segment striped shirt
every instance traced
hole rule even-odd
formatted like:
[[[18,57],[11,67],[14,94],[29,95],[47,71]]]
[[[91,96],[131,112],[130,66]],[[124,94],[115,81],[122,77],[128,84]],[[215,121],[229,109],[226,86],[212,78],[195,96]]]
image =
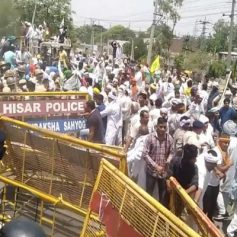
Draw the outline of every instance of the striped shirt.
[[[166,134],[165,140],[161,141],[158,138],[157,132],[156,132],[149,134],[145,142],[143,153],[142,156],[144,160],[145,158],[146,164],[146,169],[148,173],[155,177],[160,177],[157,172],[156,168],[155,168],[157,165],[162,166],[168,168],[167,166],[167,162],[168,158],[173,157],[174,153],[173,142],[173,138],[168,134]]]

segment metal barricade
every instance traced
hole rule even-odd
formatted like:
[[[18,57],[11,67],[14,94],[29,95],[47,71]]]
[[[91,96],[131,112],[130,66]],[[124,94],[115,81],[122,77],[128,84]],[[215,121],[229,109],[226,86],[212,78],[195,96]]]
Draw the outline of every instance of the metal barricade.
[[[0,129],[6,133],[7,137],[6,143],[7,147],[7,152],[3,160],[3,172],[8,168],[15,180],[17,180],[32,187],[36,188],[47,194],[57,197],[62,196],[63,200],[67,201],[72,204],[82,209],[87,209],[99,168],[101,159],[104,158],[120,169],[125,173],[126,161],[126,157],[121,148],[112,148],[102,145],[92,143],[77,139],[76,138],[36,127],[23,122],[3,116],[0,119]]]
[[[78,237],[81,231],[86,213],[79,208],[67,202],[63,201],[60,197],[56,199],[53,195],[48,195],[40,191],[22,183],[5,177],[0,175],[1,188],[0,191],[1,196],[0,209],[0,225],[3,226],[7,222],[13,219],[18,218],[26,218],[31,220],[40,224],[48,236]],[[94,217],[95,222],[98,220]]]
[[[199,207],[180,185],[174,177],[171,177],[169,180],[172,188],[171,195],[171,206],[171,211],[184,221],[190,226],[198,232],[201,236],[208,237],[223,237],[223,235],[220,231],[214,224],[203,212]]]
[[[175,216],[158,202],[149,195],[115,167],[103,158],[93,192],[90,204],[90,208],[86,217],[81,235],[81,237],[98,236],[111,236],[148,237],[171,237],[175,236],[180,237],[189,236],[196,237],[200,236],[183,222]],[[101,222],[102,223],[98,226],[98,223],[93,220],[93,215],[97,215]],[[98,231],[98,227],[101,229]]]

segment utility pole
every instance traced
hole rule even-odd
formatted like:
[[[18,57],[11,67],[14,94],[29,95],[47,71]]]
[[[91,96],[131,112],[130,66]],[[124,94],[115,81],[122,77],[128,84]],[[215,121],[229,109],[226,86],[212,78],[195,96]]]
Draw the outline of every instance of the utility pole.
[[[230,18],[231,16],[230,27],[230,32],[229,39],[228,50],[227,65],[227,70],[230,71],[231,67],[231,58],[232,46],[233,36],[234,24],[234,20],[235,8],[236,0],[232,0],[232,8]]]
[[[36,11],[37,7],[37,3],[36,0],[35,0],[34,11],[33,10],[32,23],[31,21],[32,27],[33,27],[35,19]]]
[[[206,18],[202,21],[199,21],[200,24],[202,24],[202,31],[201,36],[202,40],[201,45],[201,49],[205,49],[205,41],[207,26],[209,24],[211,24],[211,22],[207,21]]]
[[[94,33],[94,23],[95,23],[94,19],[91,19],[91,25],[92,29],[91,38],[91,52],[92,50],[91,54],[93,54],[94,50],[94,40],[95,36],[94,35],[95,31]]]
[[[130,56],[131,60],[134,60],[134,41],[135,40],[131,39],[131,55]]]
[[[154,39],[154,35],[157,22],[157,18],[158,4],[158,0],[155,0],[155,4],[153,16],[153,24],[152,22],[150,37],[148,50],[147,63],[149,65],[151,64],[152,52],[153,43]]]
[[[101,56],[103,53],[103,32],[101,27],[100,43],[101,47]]]
[[[196,37],[196,35],[198,30],[197,27],[198,29],[197,25],[197,21],[196,19],[193,31],[193,35],[195,39]]]

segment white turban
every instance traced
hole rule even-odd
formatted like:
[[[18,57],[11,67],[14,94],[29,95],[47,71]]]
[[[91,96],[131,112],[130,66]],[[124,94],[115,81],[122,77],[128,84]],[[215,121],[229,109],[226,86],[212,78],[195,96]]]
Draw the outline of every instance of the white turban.
[[[237,132],[237,125],[234,121],[230,120],[229,120],[225,122],[223,126],[223,132],[230,136],[236,136]]]
[[[166,108],[161,108],[160,111],[160,113],[164,113],[167,114],[168,113],[168,109]]]
[[[115,94],[111,91],[110,93],[109,91],[108,98],[109,98],[113,100],[117,100],[115,99],[117,98]]]
[[[204,115],[200,115],[199,120],[200,121],[204,124],[209,122],[209,118]]]
[[[182,127],[187,124],[191,124],[191,119],[187,119],[186,121],[186,119],[182,119],[181,121],[180,119],[180,127]]]
[[[210,163],[214,163],[214,164],[218,162],[219,160],[218,156],[213,156],[212,154],[208,153],[207,152],[204,156],[205,161]]]

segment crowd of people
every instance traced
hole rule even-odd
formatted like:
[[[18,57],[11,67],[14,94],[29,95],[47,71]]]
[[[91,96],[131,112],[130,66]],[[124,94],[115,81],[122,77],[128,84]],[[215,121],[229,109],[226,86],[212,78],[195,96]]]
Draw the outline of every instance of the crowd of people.
[[[127,156],[129,175],[135,182],[167,207],[169,207],[171,185],[170,187],[169,177],[174,176],[181,185],[211,220],[221,221],[230,218],[228,211],[232,199],[234,216],[228,228],[228,236],[234,236],[237,220],[237,210],[235,204],[237,198],[236,194],[237,126],[237,103],[236,91],[232,88],[222,93],[218,82],[207,77],[198,82],[193,80],[188,74],[180,73],[175,70],[169,71],[167,67],[156,71],[154,75],[149,74],[149,69],[146,65],[138,64],[133,67],[125,62],[117,62],[114,66],[104,65],[102,60],[98,64],[101,72],[105,72],[101,78],[99,73],[92,82],[92,90],[87,90],[91,95],[91,99],[85,104],[85,115],[87,119],[87,131],[83,130],[83,137],[87,137],[89,141],[111,145],[123,146]]]
[[[217,80],[205,77],[198,81],[193,80],[190,73],[180,72],[173,68],[170,70],[165,64],[161,69],[157,68],[153,75],[150,71],[148,65],[141,62],[134,62],[127,59],[118,59],[111,57],[105,53],[100,56],[93,52],[90,56],[86,52],[76,51],[72,54],[68,54],[63,47],[59,49],[52,65],[47,65],[38,53],[34,55],[30,54],[26,47],[20,52],[10,44],[3,55],[4,60],[0,64],[1,75],[0,86],[0,92],[20,92],[69,91],[73,90],[89,93],[90,99],[85,104],[85,113],[80,115],[87,119],[87,129],[79,130],[79,137],[92,142],[114,146],[122,146],[127,154],[129,176],[140,186],[156,198],[164,205],[168,207],[169,203],[170,189],[169,177],[175,177],[188,194],[195,200],[211,220],[222,220],[229,217],[227,209],[231,199],[235,205],[237,197],[237,175],[236,171],[237,159],[237,95],[234,89],[227,89],[223,96]],[[228,236],[232,237],[237,229],[237,206],[234,206],[234,216],[228,228]]]

